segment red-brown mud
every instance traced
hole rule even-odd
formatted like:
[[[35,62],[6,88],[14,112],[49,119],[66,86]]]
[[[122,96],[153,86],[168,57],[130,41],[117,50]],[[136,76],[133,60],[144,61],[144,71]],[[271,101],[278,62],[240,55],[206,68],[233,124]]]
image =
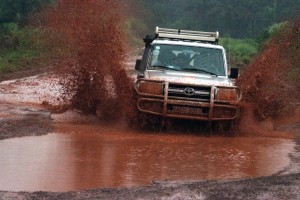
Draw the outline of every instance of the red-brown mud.
[[[98,121],[97,123],[74,124],[60,123],[55,124],[53,134],[39,137],[29,137],[0,141],[0,190],[23,191],[70,191],[93,188],[138,186],[151,184],[152,181],[167,180],[180,180],[184,181],[195,180],[220,180],[238,178],[246,178],[271,175],[280,171],[289,165],[290,161],[288,154],[292,152],[295,145],[291,140],[254,137],[202,137],[194,135],[188,135],[184,132],[180,134],[155,134],[133,131],[117,126],[106,125]]]
[[[70,53],[70,58],[59,66],[59,72],[61,75],[61,83],[64,88],[64,96],[71,99],[71,103],[73,107],[89,113],[96,113],[105,120],[114,120],[129,114],[131,110],[133,89],[132,91],[132,80],[127,76],[124,65],[125,53],[125,39],[122,27],[123,20],[120,12],[120,6],[117,1],[95,0],[84,1],[80,0],[75,0],[71,1],[65,0],[60,0],[54,8],[48,11],[48,26],[53,30],[61,34]]]
[[[273,132],[274,128],[273,121],[280,118],[283,118],[287,115],[297,115],[294,113],[299,103],[300,88],[299,81],[300,64],[300,20],[294,22],[290,22],[266,43],[262,51],[245,70],[241,75],[237,82],[243,92],[243,96],[242,113],[240,121],[240,129],[243,134],[254,134],[266,136],[281,136],[286,137],[284,133],[277,132]]]
[[[241,75],[237,83],[241,88],[243,92],[243,99],[244,101],[252,104],[258,117],[262,119],[279,117],[284,115],[295,109],[299,100],[300,91],[299,78],[300,60],[300,20],[298,21],[289,23],[273,37],[267,42],[262,51],[246,69]]]
[[[241,115],[239,120],[238,121],[238,126],[239,130],[234,130],[239,134],[245,136],[258,136],[262,137],[279,138],[287,138],[285,139],[291,138],[291,134],[282,130],[283,131],[276,130],[276,124],[272,118],[268,118],[263,120],[258,119],[257,115],[256,117],[254,106],[249,103],[244,103],[242,104],[241,105]]]
[[[69,58],[60,63],[58,71],[61,76],[61,83],[64,89],[64,95],[65,99],[70,99],[72,107],[87,113],[93,113],[103,120],[109,121],[124,118],[130,123],[138,121],[132,85],[132,80],[128,76],[125,70],[125,37],[124,28],[122,25],[125,21],[122,14],[120,4],[115,1],[95,0],[84,1],[78,0],[70,1],[64,0],[60,0],[53,9],[47,12],[48,27],[56,33],[60,33],[69,52]],[[249,134],[251,132],[259,133],[257,122],[262,119],[273,118],[280,116],[292,109],[294,104],[298,100],[292,91],[300,89],[287,80],[289,69],[293,67],[299,59],[297,52],[299,44],[288,42],[291,41],[299,40],[299,21],[295,23],[282,31],[275,37],[270,40],[263,51],[245,71],[238,80],[238,84],[242,89],[244,93],[244,102],[250,103],[251,106],[244,106],[240,125],[242,132]],[[267,132],[273,130],[270,123],[267,128]],[[282,48],[291,50],[285,52]],[[254,109],[254,114],[248,108]],[[266,123],[262,126],[266,128]]]

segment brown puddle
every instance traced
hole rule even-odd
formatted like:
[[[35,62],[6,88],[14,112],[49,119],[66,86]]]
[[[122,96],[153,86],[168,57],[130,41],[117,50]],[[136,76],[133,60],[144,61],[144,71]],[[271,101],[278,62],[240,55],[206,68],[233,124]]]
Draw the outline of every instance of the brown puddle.
[[[290,161],[288,155],[294,149],[294,144],[291,140],[263,138],[204,137],[192,135],[184,135],[174,134],[170,135],[162,134],[139,133],[125,130],[121,128],[96,124],[80,125],[57,124],[56,133],[38,137],[27,137],[0,141],[0,190],[19,191],[67,191],[103,187],[116,187],[146,185],[150,184],[154,180],[195,180],[243,178],[249,177],[266,176],[276,173],[288,165]]]

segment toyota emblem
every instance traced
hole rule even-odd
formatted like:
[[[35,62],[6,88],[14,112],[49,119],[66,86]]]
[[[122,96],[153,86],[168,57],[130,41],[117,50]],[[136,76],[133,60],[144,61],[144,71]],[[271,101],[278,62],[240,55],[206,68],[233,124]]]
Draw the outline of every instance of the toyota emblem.
[[[192,88],[188,87],[184,89],[184,94],[188,96],[193,96],[195,94],[195,90]]]

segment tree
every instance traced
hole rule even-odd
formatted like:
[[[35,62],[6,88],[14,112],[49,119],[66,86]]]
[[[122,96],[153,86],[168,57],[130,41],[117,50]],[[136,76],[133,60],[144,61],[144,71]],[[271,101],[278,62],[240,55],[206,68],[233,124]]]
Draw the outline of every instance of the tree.
[[[41,8],[54,2],[54,0],[0,0],[0,24],[14,22],[19,26],[23,26],[27,24],[27,16]]]
[[[267,1],[255,0],[242,0],[238,1],[234,0],[191,0],[187,1],[177,0],[135,0],[141,3],[148,12],[147,20],[146,24],[153,29],[155,25],[173,28],[209,31],[220,31],[224,35],[229,35],[233,37],[254,37],[261,33],[265,28],[275,23],[291,18],[296,18],[300,17],[300,0],[288,0],[284,1],[274,0]]]

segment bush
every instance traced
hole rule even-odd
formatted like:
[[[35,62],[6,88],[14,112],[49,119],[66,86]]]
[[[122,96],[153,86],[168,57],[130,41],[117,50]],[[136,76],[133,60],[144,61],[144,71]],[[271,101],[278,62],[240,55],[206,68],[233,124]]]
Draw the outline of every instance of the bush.
[[[27,28],[17,29],[19,28],[6,29],[5,34],[2,33],[1,37],[0,64],[0,73],[12,72],[21,68],[30,68],[33,66],[39,66],[44,64],[47,59],[44,59],[47,57],[48,51],[45,45],[46,40],[45,39],[45,34],[41,29],[26,27]]]
[[[288,22],[284,21],[285,22],[276,23],[270,26],[263,31],[256,39],[256,41],[259,45],[259,49],[261,49],[266,41],[277,34],[278,32],[286,26],[288,26]]]
[[[256,42],[252,39],[239,39],[227,38],[223,38],[220,40],[220,44],[223,45],[227,52],[228,60],[231,66],[232,65],[244,65],[248,64],[250,60],[253,55],[257,54],[258,48],[258,46]]]

